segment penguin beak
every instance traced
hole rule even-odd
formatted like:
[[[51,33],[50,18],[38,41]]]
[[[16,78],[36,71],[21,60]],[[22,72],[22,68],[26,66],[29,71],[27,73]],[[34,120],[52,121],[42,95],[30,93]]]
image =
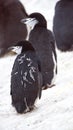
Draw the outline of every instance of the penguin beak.
[[[38,22],[39,21],[35,19],[37,18],[24,18],[26,19],[22,19],[21,22],[27,25],[27,26],[31,31],[33,29]]]
[[[36,19],[34,18],[24,18],[26,19],[22,19],[21,22],[21,23],[28,24],[36,21]]]

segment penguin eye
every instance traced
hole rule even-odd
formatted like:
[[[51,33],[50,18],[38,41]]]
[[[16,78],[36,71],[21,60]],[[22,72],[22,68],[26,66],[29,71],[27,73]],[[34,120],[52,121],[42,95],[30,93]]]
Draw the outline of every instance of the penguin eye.
[[[24,19],[24,23],[25,23],[29,20],[26,19]]]

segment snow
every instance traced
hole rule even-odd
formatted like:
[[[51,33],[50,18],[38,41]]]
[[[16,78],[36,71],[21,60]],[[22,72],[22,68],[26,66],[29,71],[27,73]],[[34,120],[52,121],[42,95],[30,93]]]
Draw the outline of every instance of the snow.
[[[11,103],[10,88],[10,84],[11,70],[16,56],[10,56],[2,58],[0,58],[0,130],[73,130],[73,72],[73,52],[71,52],[61,53],[61,52],[57,50],[58,64],[58,73],[56,79],[56,86],[46,90],[43,90],[42,94],[42,98],[36,102],[36,108],[31,112],[29,112],[25,114],[18,114],[12,106]],[[30,13],[36,11],[42,12],[44,14],[48,21],[48,28],[52,30],[52,21],[54,13],[54,7],[57,0],[46,0],[46,4],[44,0],[31,0],[31,2],[30,4],[30,0],[28,0],[28,4],[25,0],[24,1],[22,0],[23,4],[25,4],[25,6],[29,14]]]

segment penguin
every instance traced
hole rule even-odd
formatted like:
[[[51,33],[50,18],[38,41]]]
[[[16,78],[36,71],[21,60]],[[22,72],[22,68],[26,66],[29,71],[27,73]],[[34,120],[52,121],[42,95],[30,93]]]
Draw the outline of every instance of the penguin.
[[[0,0],[0,56],[1,56],[6,53],[6,52],[9,47],[14,45],[20,41],[24,41],[26,39],[27,33],[26,25],[23,25],[20,21],[21,19],[25,17],[25,19],[28,15],[24,7],[20,1],[18,0]]]
[[[41,88],[43,80],[42,79],[40,63],[35,51],[35,50],[31,44],[30,42],[26,41],[22,41],[17,44],[17,45],[23,48],[22,49],[22,50],[20,54],[18,54],[14,62],[11,74],[11,83],[10,88],[11,88],[10,92],[12,101],[12,104],[15,108],[18,114],[19,113],[25,113],[30,111],[33,110],[35,105],[34,105],[37,98],[39,97],[39,99],[41,98],[41,94],[42,90]]]
[[[60,0],[56,3],[55,7],[55,11],[53,21],[53,30],[56,42],[56,43],[58,50],[60,50],[62,52],[73,51],[73,12],[72,14],[73,8],[73,0]]]
[[[55,46],[55,40],[53,34],[50,30],[47,29],[47,22],[44,16],[41,14],[37,12],[31,14],[27,17],[29,18],[25,18],[21,20],[21,22],[27,25],[28,35],[27,35],[28,37],[27,38],[31,43],[35,49],[38,56],[40,60],[41,65],[41,69],[43,80],[43,82],[42,89],[46,89],[52,87],[54,85],[57,72],[57,58]]]

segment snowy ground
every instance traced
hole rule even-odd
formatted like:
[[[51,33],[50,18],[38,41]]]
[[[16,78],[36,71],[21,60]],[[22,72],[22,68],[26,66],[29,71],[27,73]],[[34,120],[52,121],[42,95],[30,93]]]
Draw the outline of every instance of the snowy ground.
[[[36,105],[36,109],[33,111],[29,113],[25,114],[17,114],[15,110],[11,105],[10,88],[10,75],[13,64],[15,57],[16,56],[11,56],[3,58],[0,59],[0,130],[73,130],[73,52],[61,53],[57,50],[58,62],[58,73],[56,81],[56,86],[54,87],[43,91],[41,100],[37,100]],[[46,0],[47,3],[44,3],[45,0],[31,0],[31,3],[31,4],[24,0],[24,1],[22,0],[23,4],[24,2],[29,14],[34,11],[36,11],[43,12],[46,17],[48,21],[48,28],[52,29],[52,20],[54,11],[54,7],[57,0]],[[29,1],[30,3],[30,0],[28,0]]]

